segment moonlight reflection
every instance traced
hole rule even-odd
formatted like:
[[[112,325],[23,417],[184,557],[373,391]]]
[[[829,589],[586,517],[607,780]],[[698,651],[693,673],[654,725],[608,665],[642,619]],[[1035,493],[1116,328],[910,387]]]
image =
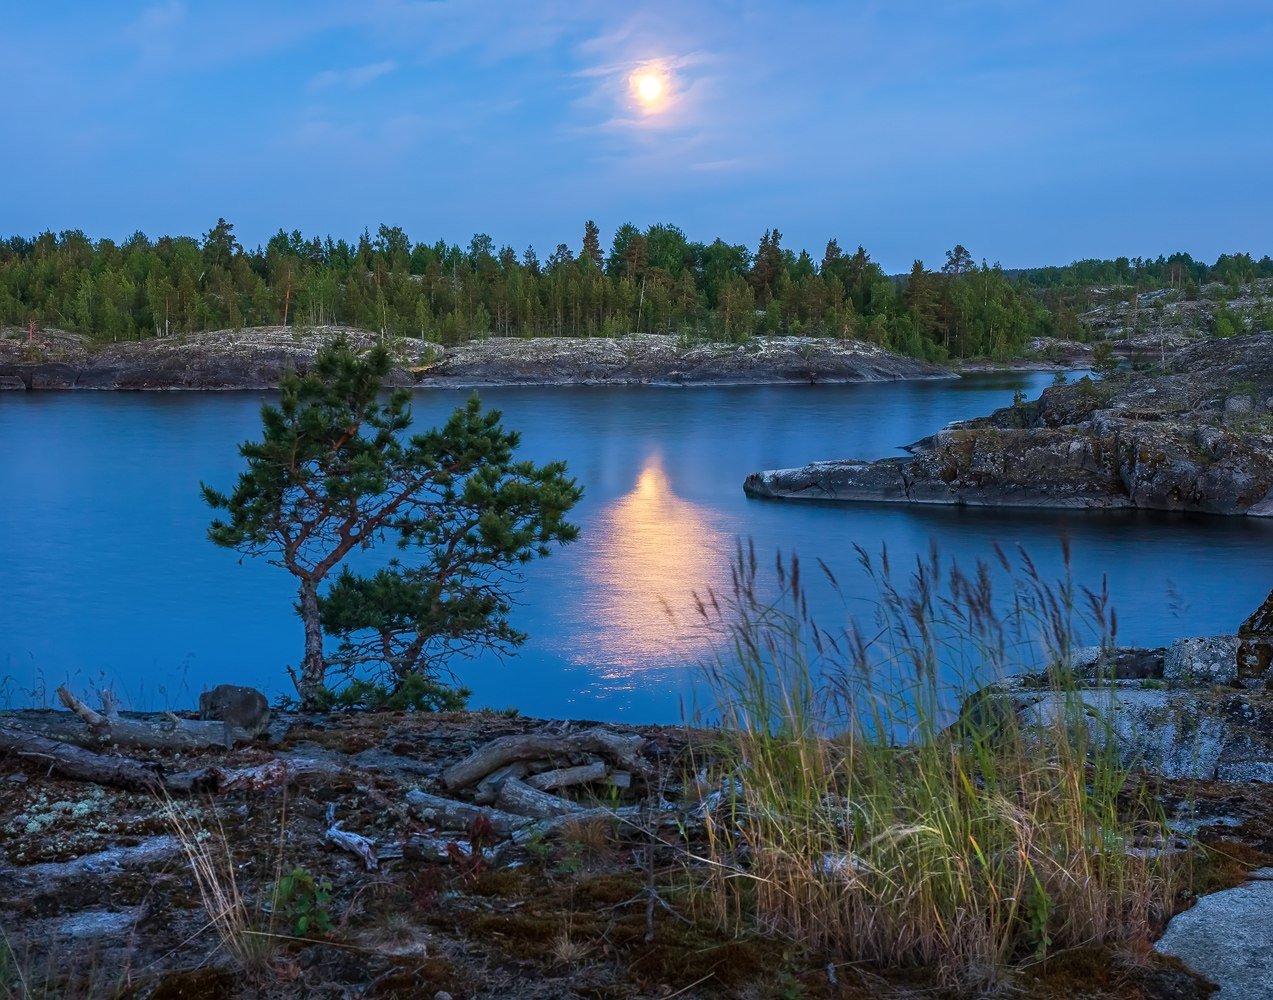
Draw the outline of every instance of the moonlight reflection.
[[[675,495],[658,456],[649,456],[632,491],[614,501],[601,516],[592,531],[595,550],[585,564],[589,595],[581,609],[586,618],[585,633],[573,655],[577,663],[597,665],[599,674],[609,680],[620,680],[669,663],[693,664],[711,645],[694,605],[693,595],[728,582],[731,534],[712,525],[710,511]]]

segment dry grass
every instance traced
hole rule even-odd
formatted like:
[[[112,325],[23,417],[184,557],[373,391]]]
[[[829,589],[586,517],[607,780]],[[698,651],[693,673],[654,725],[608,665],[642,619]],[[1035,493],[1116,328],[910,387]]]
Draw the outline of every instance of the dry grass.
[[[268,967],[274,950],[274,936],[268,922],[249,904],[240,884],[230,843],[218,815],[214,831],[207,830],[192,813],[165,795],[162,801],[164,815],[185,853],[202,906],[208,918],[208,926],[215,934],[224,951],[246,972],[259,973]]]
[[[1156,846],[1167,842],[1161,810],[1112,753],[1089,735],[1082,702],[1067,670],[1079,613],[1071,584],[1044,585],[1025,556],[1014,566],[1000,553],[1001,568],[1018,573],[1012,607],[1000,615],[991,596],[991,570],[943,572],[936,554],[918,565],[904,586],[896,586],[886,556],[879,565],[859,553],[883,596],[869,629],[855,624],[834,635],[811,621],[797,561],[776,565],[777,600],[764,600],[754,553],[739,553],[730,595],[708,595],[702,613],[727,641],[729,652],[710,671],[725,730],[714,776],[722,792],[707,818],[709,876],[696,902],[720,923],[786,935],[850,962],[941,967],[965,978],[986,980],[1021,959],[1045,956],[1051,949],[1102,943],[1144,943],[1167,911],[1175,874]],[[940,679],[976,671],[981,679],[1024,664],[1047,670],[1053,683],[1069,692],[1056,716],[1029,727],[992,698],[948,726],[960,686]],[[1087,620],[1104,631],[1111,625],[1104,593],[1085,593]]]

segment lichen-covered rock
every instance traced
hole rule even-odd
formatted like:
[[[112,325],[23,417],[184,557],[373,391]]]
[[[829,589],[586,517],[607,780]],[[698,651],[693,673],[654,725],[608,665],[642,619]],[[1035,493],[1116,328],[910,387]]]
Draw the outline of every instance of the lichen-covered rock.
[[[762,497],[1064,508],[1133,508],[1192,511],[1229,515],[1273,516],[1273,418],[1251,404],[1230,406],[1227,401],[1264,399],[1273,393],[1273,335],[1261,334],[1195,345],[1172,356],[1161,374],[1128,373],[1101,384],[1088,381],[1047,389],[1037,401],[1001,409],[990,416],[957,424],[911,446],[912,457],[879,462],[843,461],[752,474],[743,485],[749,495]]]
[[[1263,603],[1238,629],[1239,646],[1236,654],[1238,675],[1244,681],[1250,683],[1263,683],[1273,686],[1273,592]]]
[[[1026,726],[1043,726],[1042,733],[1081,704],[1081,717],[1095,745],[1106,746],[1112,741],[1124,763],[1172,779],[1261,780],[1273,758],[1273,694],[1264,690],[1204,689],[1165,689],[1128,681],[1072,692],[1024,688],[1001,691],[998,696],[1013,702]]]
[[[1236,636],[1216,636],[1214,637],[1177,639],[1167,649],[1164,660],[1164,679],[1170,684],[1181,686],[1194,686],[1215,684],[1228,685],[1234,684],[1238,678],[1237,660],[1238,640]]]

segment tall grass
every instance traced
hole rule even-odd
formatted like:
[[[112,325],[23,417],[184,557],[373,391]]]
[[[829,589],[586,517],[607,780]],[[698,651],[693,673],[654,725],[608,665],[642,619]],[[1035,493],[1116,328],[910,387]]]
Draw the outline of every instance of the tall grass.
[[[1113,619],[1105,591],[1076,591],[1067,577],[1048,585],[1023,553],[1013,560],[997,550],[996,561],[1012,582],[1014,596],[1002,606],[994,601],[991,566],[981,564],[971,575],[944,565],[935,551],[898,581],[886,554],[876,561],[859,549],[859,560],[880,596],[869,618],[826,631],[813,620],[799,560],[778,558],[772,579],[762,582],[753,550],[739,550],[729,592],[703,597],[699,610],[724,643],[708,672],[724,730],[718,762],[722,794],[707,815],[709,874],[698,899],[719,922],[785,934],[850,962],[936,966],[979,978],[1052,949],[1088,944],[1144,941],[1166,909],[1174,875],[1159,845],[1166,829],[1160,809],[1121,763],[1111,742],[1090,737],[1081,696],[1068,670],[1077,633],[1087,628],[1112,643]],[[1005,694],[988,693],[954,712],[971,685],[1025,667],[1044,674],[1062,696],[1051,700],[1057,709],[1024,723]],[[820,563],[827,587],[839,588],[830,570]]]

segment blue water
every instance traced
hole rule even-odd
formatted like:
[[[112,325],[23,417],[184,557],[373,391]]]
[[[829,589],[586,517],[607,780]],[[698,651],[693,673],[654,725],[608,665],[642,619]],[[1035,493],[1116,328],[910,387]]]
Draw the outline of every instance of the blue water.
[[[1047,577],[1061,572],[1060,536],[1071,540],[1075,580],[1096,587],[1106,573],[1119,617],[1119,640],[1150,643],[1233,630],[1273,586],[1273,526],[1259,521],[1140,513],[1099,513],[776,503],[745,499],[740,485],[748,472],[822,459],[883,457],[953,421],[1009,404],[1016,388],[1035,396],[1051,375],[1016,373],[971,376],[959,381],[862,385],[669,389],[621,388],[489,389],[482,393],[523,435],[524,452],[536,460],[564,458],[587,492],[575,518],[583,527],[580,541],[529,568],[514,622],[532,637],[515,657],[457,664],[475,706],[514,707],[535,716],[674,722],[692,699],[697,662],[711,651],[695,620],[689,592],[727,584],[736,538],[749,536],[766,560],[777,549],[826,560],[853,599],[872,595],[856,567],[852,542],[874,550],[886,542],[897,566],[927,551],[932,542],[963,563],[990,556],[994,542],[1026,545]],[[199,482],[229,488],[241,466],[234,445],[258,433],[261,393],[174,393],[10,393],[0,396],[0,705],[43,704],[64,680],[84,691],[108,683],[136,708],[191,707],[203,686],[223,682],[256,684],[273,695],[291,692],[284,666],[297,663],[303,641],[286,572],[213,546],[204,536],[210,514],[199,499]],[[463,398],[437,389],[416,395],[417,422],[435,423]],[[841,604],[827,597],[822,611],[833,618]]]

